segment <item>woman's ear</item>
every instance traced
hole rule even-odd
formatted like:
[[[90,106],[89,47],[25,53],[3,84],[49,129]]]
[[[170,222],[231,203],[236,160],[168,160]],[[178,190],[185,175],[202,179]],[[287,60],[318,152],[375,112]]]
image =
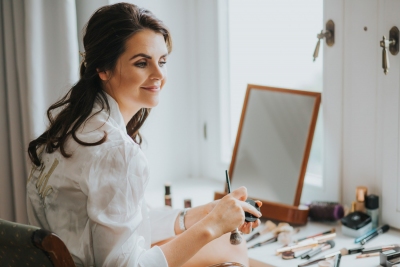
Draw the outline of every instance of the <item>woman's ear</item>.
[[[97,68],[96,70],[99,76],[102,81],[108,81],[110,77],[109,72],[107,71],[101,71]]]

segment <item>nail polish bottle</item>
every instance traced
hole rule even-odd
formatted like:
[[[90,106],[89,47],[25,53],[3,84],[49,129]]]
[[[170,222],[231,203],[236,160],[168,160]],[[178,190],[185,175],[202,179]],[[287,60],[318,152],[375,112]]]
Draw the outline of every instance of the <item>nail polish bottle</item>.
[[[165,205],[168,206],[172,207],[172,201],[170,188],[170,184],[168,183],[166,183],[165,186]]]
[[[372,222],[372,226],[373,228],[377,228],[379,224],[379,197],[376,195],[371,194],[366,197],[365,205],[367,214],[371,216]]]

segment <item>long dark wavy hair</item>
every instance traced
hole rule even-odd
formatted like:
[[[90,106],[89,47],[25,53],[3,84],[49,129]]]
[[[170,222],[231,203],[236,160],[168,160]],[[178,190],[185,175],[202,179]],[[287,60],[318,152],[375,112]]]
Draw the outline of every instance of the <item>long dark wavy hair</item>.
[[[99,140],[92,143],[83,142],[77,138],[76,132],[83,123],[87,120],[91,113],[95,102],[99,101],[102,110],[106,108],[109,112],[110,107],[99,77],[98,72],[114,70],[118,59],[125,50],[125,42],[134,34],[144,29],[152,30],[163,35],[169,52],[172,48],[172,42],[170,34],[166,26],[149,11],[127,3],[117,3],[117,4],[101,7],[93,14],[84,28],[83,44],[85,49],[84,56],[80,68],[80,79],[69,91],[65,96],[48,108],[47,115],[49,122],[49,126],[45,132],[36,139],[29,143],[28,152],[31,161],[38,166],[42,165],[37,153],[38,148],[44,145],[45,151],[50,154],[59,148],[62,155],[67,158],[71,156],[65,149],[66,141],[70,135],[78,144],[85,146],[96,146],[106,141],[107,133]],[[142,140],[139,130],[150,113],[150,108],[141,108],[131,119],[126,126],[127,132],[132,139],[140,145]],[[57,109],[61,109],[54,119],[52,113]]]

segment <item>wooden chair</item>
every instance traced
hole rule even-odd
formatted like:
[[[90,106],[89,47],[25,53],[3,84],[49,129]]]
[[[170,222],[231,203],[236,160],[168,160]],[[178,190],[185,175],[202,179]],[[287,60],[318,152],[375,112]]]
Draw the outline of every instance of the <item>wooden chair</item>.
[[[55,234],[49,231],[28,225],[20,224],[0,219],[0,266],[12,266],[53,267],[75,267],[72,257],[62,240]]]

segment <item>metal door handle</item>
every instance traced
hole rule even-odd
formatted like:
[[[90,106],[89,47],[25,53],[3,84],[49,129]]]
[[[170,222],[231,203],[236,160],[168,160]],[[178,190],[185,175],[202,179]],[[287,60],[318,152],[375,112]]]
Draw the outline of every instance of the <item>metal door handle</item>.
[[[399,51],[399,31],[397,27],[392,27],[392,28],[389,33],[389,41],[384,35],[383,38],[380,42],[380,47],[382,47],[383,48],[382,53],[382,66],[385,76],[388,72],[390,67],[388,54],[387,49],[389,49],[389,50],[392,55],[396,55]]]
[[[320,43],[321,39],[325,38],[327,46],[333,46],[334,42],[334,22],[331,20],[329,20],[326,24],[326,30],[324,33],[322,29],[321,32],[322,33],[317,34],[318,41],[315,49],[313,55],[313,61],[315,61],[318,56],[319,52]]]

